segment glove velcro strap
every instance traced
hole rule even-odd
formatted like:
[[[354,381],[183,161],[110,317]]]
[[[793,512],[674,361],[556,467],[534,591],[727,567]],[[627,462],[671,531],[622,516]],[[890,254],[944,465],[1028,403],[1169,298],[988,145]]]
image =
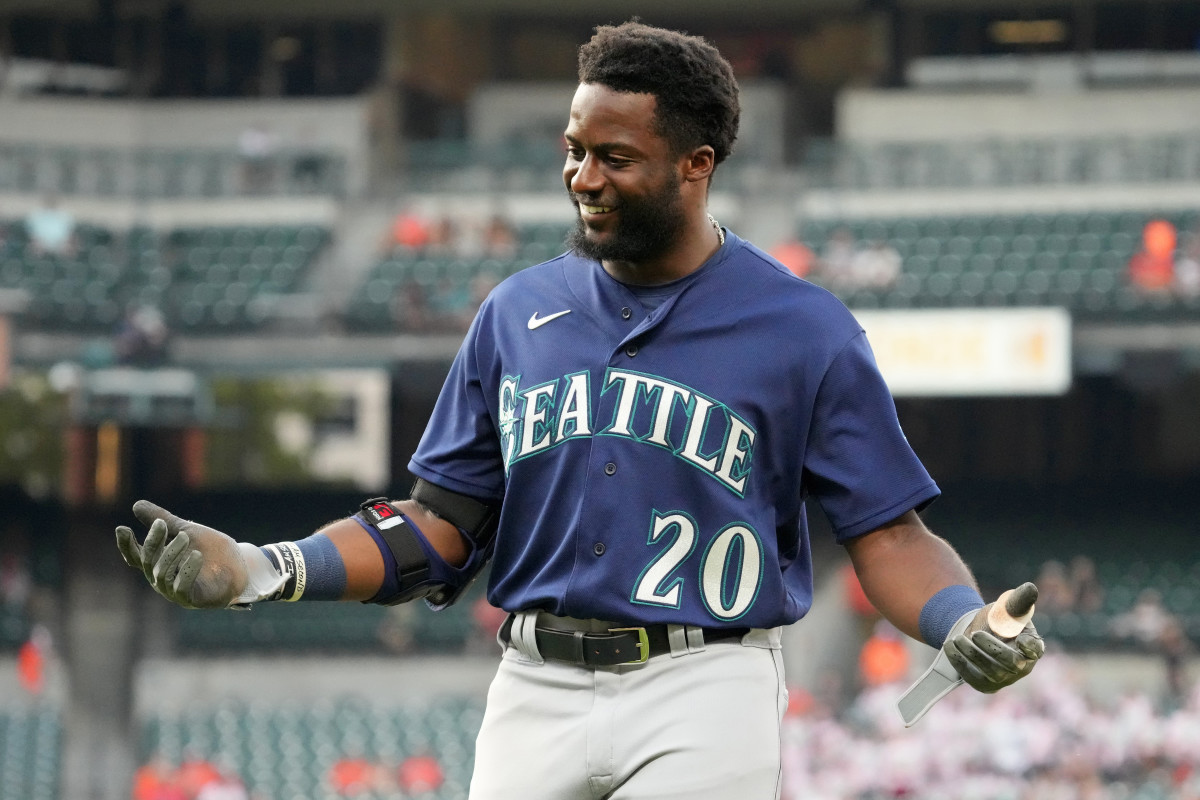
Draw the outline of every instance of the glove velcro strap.
[[[275,599],[285,588],[288,581],[288,575],[283,573],[279,566],[279,560],[275,559],[259,546],[245,542],[237,544],[245,566],[247,577],[247,583],[241,594],[230,604],[231,608],[247,609],[251,603]]]
[[[290,541],[266,545],[262,548],[275,567],[286,580],[273,595],[264,599],[291,602],[299,600],[303,594],[307,584],[307,571],[304,557],[299,547]]]

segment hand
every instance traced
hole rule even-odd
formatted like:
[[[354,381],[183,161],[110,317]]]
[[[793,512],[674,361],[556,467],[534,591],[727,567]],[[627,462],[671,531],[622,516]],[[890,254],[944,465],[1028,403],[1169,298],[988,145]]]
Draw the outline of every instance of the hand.
[[[956,622],[942,648],[950,663],[965,682],[980,692],[991,693],[1010,685],[1031,672],[1037,661],[1045,652],[1044,642],[1031,621],[1033,605],[1038,595],[1035,584],[1026,583],[976,612],[965,615]],[[1024,627],[1017,627],[1024,618]]]
[[[116,528],[117,545],[127,564],[142,571],[148,581],[157,592],[169,600],[186,608],[223,608],[238,600],[246,589],[249,579],[243,551],[235,540],[225,534],[194,522],[184,520],[146,500],[139,500],[133,507],[134,514],[141,523],[150,527],[145,540],[140,547],[133,531],[124,525]]]

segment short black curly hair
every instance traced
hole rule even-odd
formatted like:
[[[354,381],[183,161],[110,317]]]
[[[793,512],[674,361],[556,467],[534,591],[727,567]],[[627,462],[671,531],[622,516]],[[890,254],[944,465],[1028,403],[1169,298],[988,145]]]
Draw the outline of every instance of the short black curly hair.
[[[668,142],[677,155],[706,144],[714,147],[716,164],[723,162],[732,152],[737,137],[740,117],[739,88],[730,65],[714,46],[701,37],[646,25],[635,20],[615,26],[599,26],[591,40],[579,48],[578,75],[580,83],[599,84],[619,92],[646,93],[656,97],[656,132]]]

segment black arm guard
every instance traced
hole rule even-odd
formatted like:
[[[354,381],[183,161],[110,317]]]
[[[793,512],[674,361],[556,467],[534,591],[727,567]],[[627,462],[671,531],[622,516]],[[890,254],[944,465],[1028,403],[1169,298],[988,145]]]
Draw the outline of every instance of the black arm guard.
[[[395,565],[387,574],[380,592],[368,602],[385,605],[394,605],[422,598],[435,608],[444,608],[458,600],[491,557],[497,518],[496,509],[460,494],[451,492],[418,479],[409,497],[438,517],[452,524],[469,540],[472,549],[467,564],[458,570],[442,562],[432,564],[428,552],[419,539],[420,534],[387,498],[374,498],[362,503],[358,518],[372,529],[390,552]]]
[[[386,575],[380,593],[369,602],[385,605],[394,605],[430,595],[445,587],[430,580],[431,568],[428,557],[417,538],[417,534],[394,506],[384,497],[369,499],[361,504],[358,516],[365,523],[372,527],[390,551],[395,563],[394,575]]]
[[[444,608],[456,602],[469,587],[479,573],[491,558],[499,519],[499,506],[484,503],[462,494],[444,489],[418,478],[411,491],[410,498],[439,517],[453,524],[472,543],[472,554],[468,562],[472,577],[459,586],[442,585],[439,592],[430,594],[427,598],[427,603],[436,608]]]
[[[464,495],[444,489],[418,478],[411,491],[410,498],[436,515],[454,525],[468,537],[476,550],[485,550],[490,548],[497,528],[498,516],[498,507],[491,506]]]

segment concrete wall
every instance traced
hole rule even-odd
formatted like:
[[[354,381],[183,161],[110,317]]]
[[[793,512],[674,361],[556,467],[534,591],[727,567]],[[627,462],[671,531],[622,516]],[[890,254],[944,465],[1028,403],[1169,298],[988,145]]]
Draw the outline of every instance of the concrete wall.
[[[1166,88],[1158,89],[1116,89],[1070,92],[992,92],[850,89],[837,98],[836,131],[840,139],[862,143],[893,141],[960,141],[966,139],[1030,139],[1060,137],[1072,139],[1109,136],[1200,135],[1200,88]]]

